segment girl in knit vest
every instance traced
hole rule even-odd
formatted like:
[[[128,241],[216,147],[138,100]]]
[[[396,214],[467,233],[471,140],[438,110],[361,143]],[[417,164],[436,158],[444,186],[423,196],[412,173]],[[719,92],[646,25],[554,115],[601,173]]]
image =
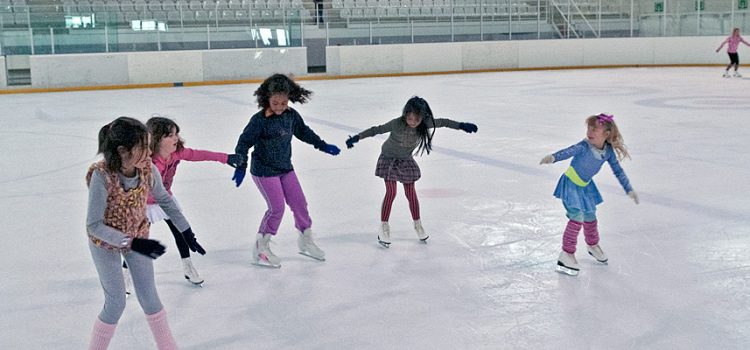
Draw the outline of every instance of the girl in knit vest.
[[[155,339],[158,349],[177,349],[167,321],[166,314],[156,290],[154,277],[153,260],[165,253],[165,247],[157,241],[149,239],[149,224],[146,213],[147,200],[149,193],[168,215],[188,241],[192,235],[189,224],[163,186],[159,173],[149,158],[149,135],[145,125],[133,118],[121,117],[100,128],[98,153],[102,154],[104,159],[91,165],[86,176],[89,194],[86,226],[91,253],[105,297],[104,307],[95,322],[89,349],[106,349],[114,333],[117,323],[125,308],[125,283],[120,268],[121,258],[125,259],[129,267],[139,301]]]
[[[730,77],[729,72],[730,68],[734,65],[734,77],[743,77],[738,71],[739,65],[739,58],[737,50],[740,43],[744,43],[745,45],[750,46],[750,44],[743,39],[740,35],[740,28],[734,28],[731,36],[727,37],[716,50],[718,53],[725,44],[728,45],[727,52],[730,59],[730,62],[726,68],[725,72],[722,77],[728,78]]]
[[[599,245],[598,225],[596,215],[596,205],[604,202],[593,180],[593,176],[597,174],[604,163],[608,162],[617,179],[627,194],[638,204],[639,200],[619,162],[623,158],[630,157],[623,140],[612,115],[600,114],[586,118],[587,130],[587,138],[576,144],[543,158],[539,164],[549,164],[573,157],[568,169],[560,178],[553,195],[561,199],[569,220],[562,239],[562,250],[557,261],[557,271],[571,275],[578,275],[579,265],[574,255],[579,231],[583,227],[588,253],[599,262],[605,264],[609,260]]]
[[[180,128],[172,119],[156,116],[149,119],[146,124],[151,137],[149,147],[151,155],[151,159],[161,176],[163,185],[167,192],[173,197],[171,188],[177,168],[181,160],[197,162],[202,161],[214,161],[235,167],[246,166],[246,160],[241,156],[235,154],[229,155],[225,153],[193,149],[184,146],[184,140],[179,136]],[[175,240],[181,259],[185,279],[194,284],[201,285],[204,281],[193,265],[190,256],[190,251],[196,252],[202,255],[206,253],[203,247],[195,240],[188,242],[167,215],[156,202],[152,195],[148,196],[147,216],[151,224],[164,220],[167,224]],[[128,273],[124,271],[127,284]],[[127,264],[122,265],[127,269]]]
[[[351,137],[346,141],[347,148],[352,148],[359,140],[381,134],[389,133],[389,138],[382,144],[382,150],[377,162],[375,175],[384,179],[386,192],[381,209],[381,222],[378,242],[387,249],[391,243],[390,235],[389,218],[392,206],[397,190],[396,182],[402,182],[407,199],[417,237],[425,243],[429,236],[422,227],[419,209],[419,202],[416,194],[415,183],[421,176],[421,171],[413,156],[417,154],[430,153],[432,147],[431,142],[436,128],[446,127],[472,133],[478,130],[476,124],[458,122],[443,118],[435,119],[427,102],[422,98],[415,96],[407,101],[400,116],[380,126],[374,126]]]
[[[308,211],[305,197],[291,162],[292,138],[296,138],[323,152],[334,156],[339,154],[339,148],[322,140],[312,129],[307,126],[299,113],[289,106],[289,102],[306,103],[312,92],[302,87],[290,78],[282,74],[274,74],[263,82],[254,94],[257,98],[257,105],[262,109],[252,116],[240,136],[235,149],[235,153],[246,156],[250,148],[253,148],[250,164],[250,171],[254,182],[267,204],[268,208],[261,222],[256,239],[253,256],[253,264],[277,268],[281,266],[279,258],[271,252],[269,245],[271,238],[276,235],[287,203],[293,213],[295,226],[298,231],[297,240],[299,253],[321,261],[325,259],[325,252],[315,244],[311,230],[312,222]],[[246,167],[237,167],[233,179],[239,188],[246,173]]]

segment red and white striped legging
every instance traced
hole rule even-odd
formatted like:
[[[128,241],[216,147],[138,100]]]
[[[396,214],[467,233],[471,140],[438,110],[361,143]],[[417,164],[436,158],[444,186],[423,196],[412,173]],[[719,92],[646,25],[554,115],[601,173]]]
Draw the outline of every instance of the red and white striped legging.
[[[397,185],[396,181],[385,180],[386,192],[383,202],[381,212],[381,221],[388,222],[390,216],[392,205],[397,193]],[[409,203],[409,207],[411,214],[413,220],[420,220],[419,203],[415,189],[415,183],[404,183],[403,185],[406,196]]]

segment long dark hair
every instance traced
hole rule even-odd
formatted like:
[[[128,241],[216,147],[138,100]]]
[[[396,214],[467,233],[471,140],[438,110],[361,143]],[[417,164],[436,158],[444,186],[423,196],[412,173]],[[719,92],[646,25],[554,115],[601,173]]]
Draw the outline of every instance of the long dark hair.
[[[303,88],[286,75],[280,74],[275,74],[265,80],[261,85],[254,93],[257,98],[258,107],[264,109],[269,108],[271,96],[275,94],[285,94],[291,102],[303,104],[307,102],[312,93],[312,91]]]
[[[417,133],[420,137],[420,143],[414,155],[422,155],[426,151],[428,155],[432,149],[431,142],[435,132],[434,125],[434,118],[430,107],[427,101],[417,96],[414,96],[408,100],[403,109],[401,119],[406,125],[406,116],[410,113],[421,116],[422,121],[416,128]]]
[[[170,134],[173,128],[178,135],[180,131],[180,127],[171,119],[157,115],[149,119],[146,123],[148,130],[151,134],[151,140],[149,147],[151,154],[155,154],[159,152],[159,146],[162,139]],[[177,147],[177,151],[184,149],[184,140],[180,137],[178,137]]]
[[[122,147],[131,152],[136,147],[144,147],[144,152],[148,145],[148,131],[145,125],[141,122],[132,118],[122,116],[101,128],[98,135],[98,153],[103,155],[107,169],[114,172],[118,172],[122,167],[122,159],[117,148]]]

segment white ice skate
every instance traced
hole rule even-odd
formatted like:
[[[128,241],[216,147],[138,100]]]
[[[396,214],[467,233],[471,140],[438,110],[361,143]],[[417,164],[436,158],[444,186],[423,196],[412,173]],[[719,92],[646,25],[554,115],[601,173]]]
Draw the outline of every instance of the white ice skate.
[[[557,264],[556,270],[561,273],[573,276],[577,276],[579,272],[579,265],[576,259],[574,254],[572,254],[562,251],[559,256]]]
[[[593,257],[599,262],[603,264],[608,264],[608,258],[599,245],[597,244],[598,245],[593,245],[587,246],[588,250],[588,253]]]
[[[733,76],[738,78],[742,78],[742,75],[737,71],[735,71],[733,75]]]
[[[124,280],[126,297],[132,294],[133,294],[133,287],[132,278],[129,272],[129,269],[125,268],[122,269]]]
[[[300,233],[297,241],[300,254],[307,256],[320,261],[325,261],[325,252],[320,249],[313,241],[313,234],[310,228],[307,229]]]
[[[191,261],[191,258],[182,258],[182,264],[184,273],[184,277],[190,282],[195,285],[202,286],[204,279],[202,278],[194,267]]]
[[[390,232],[389,223],[387,222],[381,222],[381,231],[379,235],[378,236],[378,243],[382,245],[383,247],[388,248],[391,243],[390,236]]]
[[[256,265],[265,267],[280,268],[280,259],[271,252],[269,245],[272,235],[270,234],[265,234],[258,233],[254,248],[253,263]]]
[[[724,78],[729,78],[731,77],[728,71],[727,71],[721,76]]]
[[[423,227],[422,228],[421,220],[415,220],[414,223],[414,227],[418,237],[421,242],[426,243],[426,242],[429,237],[429,236],[425,231]]]

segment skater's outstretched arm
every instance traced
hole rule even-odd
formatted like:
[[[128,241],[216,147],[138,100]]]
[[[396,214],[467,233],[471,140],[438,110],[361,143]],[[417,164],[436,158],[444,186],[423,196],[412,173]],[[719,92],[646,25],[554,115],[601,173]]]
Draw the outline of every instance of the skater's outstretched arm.
[[[716,52],[718,52],[722,49],[724,45],[728,43],[729,39],[730,38],[726,38],[716,50]]]

